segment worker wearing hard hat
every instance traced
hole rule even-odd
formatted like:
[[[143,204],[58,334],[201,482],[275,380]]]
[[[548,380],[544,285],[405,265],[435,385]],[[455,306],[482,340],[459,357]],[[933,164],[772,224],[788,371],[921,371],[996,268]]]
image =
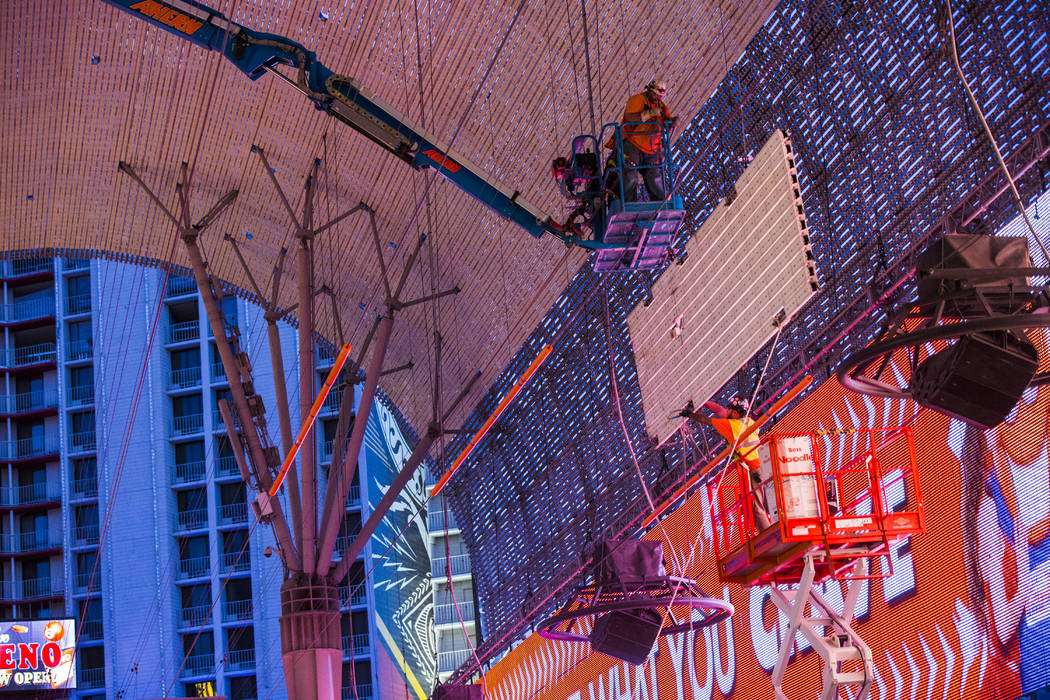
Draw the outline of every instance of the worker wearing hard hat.
[[[770,526],[771,521],[764,495],[760,487],[758,448],[759,442],[758,435],[754,432],[745,437],[741,436],[754,422],[748,415],[750,406],[748,400],[741,396],[736,396],[729,401],[726,408],[713,401],[704,402],[703,408],[712,413],[714,417],[695,411],[691,400],[678,415],[713,427],[734,449],[733,458],[747,467],[750,476],[752,491],[751,499],[753,516],[756,528],[760,531]]]
[[[631,96],[627,102],[622,119],[623,125],[624,186],[625,201],[634,201],[640,180],[644,179],[646,189],[651,200],[662,201],[666,199],[662,173],[663,152],[664,148],[662,126],[668,126],[668,134],[678,126],[679,119],[673,116],[663,100],[667,90],[667,83],[660,79],[653,79],[646,86],[644,92]]]

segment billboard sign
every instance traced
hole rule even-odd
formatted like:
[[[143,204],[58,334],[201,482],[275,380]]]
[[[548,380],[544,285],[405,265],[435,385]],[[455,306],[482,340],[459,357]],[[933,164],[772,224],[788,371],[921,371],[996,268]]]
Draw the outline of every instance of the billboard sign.
[[[0,691],[50,690],[76,688],[75,635],[73,619],[0,622]]]
[[[961,698],[1011,700],[1050,683],[1050,386],[1030,387],[1003,424],[985,432],[903,400],[879,399],[848,393],[834,381],[828,381],[788,413],[776,426],[776,432],[847,431],[852,428],[912,427],[918,448],[917,465],[926,511],[927,532],[900,541],[874,566],[880,577],[862,583],[854,628],[871,648],[875,659],[871,698]],[[750,587],[718,581],[708,491],[702,488],[644,537],[664,541],[665,559],[693,562],[686,571],[708,594],[732,602],[736,611],[731,619],[707,629],[661,637],[653,654],[639,667],[591,651],[589,644],[549,641],[532,634],[484,674],[490,700],[593,700],[628,697],[638,700],[766,700],[773,696],[771,674],[782,644],[794,646],[783,688],[789,698],[816,697],[821,689],[821,660],[801,635],[786,640],[787,618],[773,605],[769,587]],[[817,591],[841,611],[846,588],[844,582],[827,581]],[[893,509],[906,497],[903,491],[886,493]]]
[[[431,576],[430,548],[425,509],[426,491],[424,469],[419,469],[398,496],[370,539],[366,570],[372,570],[375,611],[376,672],[380,696],[425,699],[433,689],[436,675],[436,657],[430,635],[419,633],[433,626],[433,592]],[[367,492],[369,513],[376,508],[407,461],[412,450],[394,415],[380,399],[375,399],[365,430],[363,453],[367,462]]]

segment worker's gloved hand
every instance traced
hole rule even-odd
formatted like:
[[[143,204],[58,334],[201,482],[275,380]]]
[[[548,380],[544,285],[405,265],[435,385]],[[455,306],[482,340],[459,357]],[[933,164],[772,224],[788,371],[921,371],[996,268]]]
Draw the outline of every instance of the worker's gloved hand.
[[[695,409],[694,403],[690,400],[682,410],[678,412],[677,416],[689,418]]]

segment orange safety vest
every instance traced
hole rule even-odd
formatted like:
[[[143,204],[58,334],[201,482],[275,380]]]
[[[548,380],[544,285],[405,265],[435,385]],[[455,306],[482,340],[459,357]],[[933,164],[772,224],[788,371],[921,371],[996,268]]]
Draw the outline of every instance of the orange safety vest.
[[[637,113],[650,109],[658,108],[662,112],[658,123],[653,121],[651,126],[644,124],[627,125],[623,127],[624,138],[629,141],[643,153],[652,154],[663,150],[661,139],[662,134],[660,124],[665,121],[670,121],[672,117],[666,105],[661,100],[649,101],[644,92],[632,96],[628,101],[621,121],[626,122],[628,113]]]
[[[738,442],[738,438],[754,421],[749,418],[736,419],[728,418],[711,418],[711,425],[731,445],[738,444],[734,457],[744,462],[751,469],[757,472],[760,464],[757,450],[760,440],[756,431]]]

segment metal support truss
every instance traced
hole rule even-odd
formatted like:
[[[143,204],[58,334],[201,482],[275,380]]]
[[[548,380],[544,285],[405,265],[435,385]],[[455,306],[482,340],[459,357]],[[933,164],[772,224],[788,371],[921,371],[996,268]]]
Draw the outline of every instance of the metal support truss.
[[[833,700],[839,697],[838,688],[845,685],[859,686],[855,700],[864,700],[868,697],[874,674],[873,658],[870,649],[851,627],[855,608],[861,588],[867,577],[867,561],[864,557],[857,561],[854,576],[850,582],[841,615],[813,587],[815,572],[814,559],[824,557],[824,552],[806,553],[802,576],[796,589],[771,587],[772,601],[788,619],[788,626],[780,645],[778,658],[772,673],[773,686],[777,700],[788,700],[782,689],[786,667],[793,653],[796,633],[801,632],[823,661],[823,684],[820,700]],[[808,603],[813,615],[807,618],[804,613]]]
[[[272,470],[278,461],[276,451],[267,444],[264,412],[261,399],[254,391],[250,361],[244,352],[239,351],[237,333],[228,331],[220,308],[221,290],[219,281],[212,277],[204,260],[198,242],[199,235],[236,199],[237,191],[232,189],[195,224],[191,222],[189,212],[189,192],[187,166],[183,163],[181,180],[177,189],[180,204],[178,216],[174,215],[144,182],[129,164],[120,162],[119,169],[133,178],[177,228],[184,243],[229,383],[236,418],[241,427],[239,443],[232,444],[236,452],[238,444],[246,446],[257,487],[262,497],[272,482]],[[301,569],[301,561],[279,501],[275,499],[263,499],[258,505],[257,516],[272,525],[281,548],[281,554],[287,570]]]
[[[221,309],[222,283],[212,274],[200,248],[199,237],[237,197],[236,189],[226,194],[199,222],[190,221],[188,175],[185,163],[178,188],[179,212],[174,215],[128,164],[120,162],[120,170],[134,179],[178,230],[185,245],[230,387],[231,400],[221,399],[218,407],[244,481],[259,491],[255,508],[257,518],[274,527],[284,565],[285,583],[282,587],[282,647],[290,695],[297,700],[317,700],[337,678],[342,652],[330,640],[338,638],[338,606],[331,608],[336,587],[428,452],[452,409],[461,401],[481,374],[477,371],[444,416],[437,415],[440,380],[440,336],[435,334],[434,416],[415,450],[342,559],[333,563],[335,545],[380,376],[412,367],[412,362],[383,369],[396,311],[459,292],[458,287],[410,300],[400,299],[426,237],[421,235],[395,285],[391,285],[372,209],[362,202],[320,227],[313,226],[313,205],[319,160],[306,180],[302,217],[294,213],[261,148],[253,147],[295,227],[297,301],[292,307],[278,307],[278,296],[288,250],[282,250],[273,269],[270,294],[265,296],[249,269],[236,240],[227,234],[224,239],[230,243],[265,313],[284,453],[292,449],[292,431],[277,322],[295,310],[299,323],[299,372],[300,416],[309,416],[315,389],[315,345],[314,298],[321,292],[332,298],[338,333],[343,334],[330,288],[314,289],[314,239],[355,212],[366,211],[382,277],[386,309],[366,337],[354,370],[360,369],[368,349],[372,351],[356,416],[354,412],[355,379],[344,381],[333,456],[323,507],[318,515],[317,462],[314,441],[306,440],[300,451],[299,479],[292,466],[287,491],[293,521],[291,529],[283,513],[280,499],[268,494],[281,461],[279,449],[269,444],[265,407],[255,390],[250,359],[239,347],[239,330],[226,322]]]
[[[271,291],[268,299],[264,296],[241,252],[237,240],[227,233],[224,238],[231,245],[256,296],[264,310],[264,319],[267,324],[267,334],[270,358],[275,390],[276,407],[281,434],[282,453],[287,454],[292,448],[292,431],[288,404],[284,365],[277,322],[283,317],[277,301],[288,249],[282,247],[273,270]],[[298,472],[294,461],[290,467],[288,480],[288,498],[292,520],[292,526],[296,542],[302,542],[302,514]]]

